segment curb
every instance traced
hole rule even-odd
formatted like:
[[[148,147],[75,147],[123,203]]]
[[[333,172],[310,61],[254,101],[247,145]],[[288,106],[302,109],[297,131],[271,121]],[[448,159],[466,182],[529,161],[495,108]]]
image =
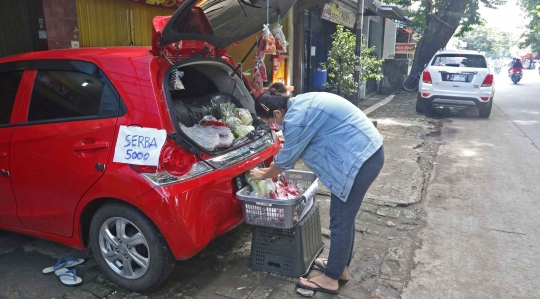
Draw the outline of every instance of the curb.
[[[363,111],[365,115],[368,115],[377,109],[390,102],[395,96],[396,95],[390,95],[381,101],[371,106],[364,110]]]

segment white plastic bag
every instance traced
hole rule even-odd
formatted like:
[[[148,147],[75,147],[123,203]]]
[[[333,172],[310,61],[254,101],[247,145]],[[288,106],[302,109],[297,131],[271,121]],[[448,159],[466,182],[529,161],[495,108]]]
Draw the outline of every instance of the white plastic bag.
[[[186,127],[180,123],[180,126],[182,130],[188,137],[201,146],[207,150],[212,151],[219,145],[221,141],[220,136],[217,130],[211,127],[202,127],[198,125],[191,127]]]
[[[181,81],[182,76],[183,78],[184,73],[175,69],[172,74],[170,80],[169,84],[169,88],[176,91],[180,90],[184,90],[185,88],[182,82]]]
[[[234,140],[234,136],[231,130],[227,127],[214,127],[215,131],[216,129],[220,138],[220,143],[219,141],[218,147],[219,147],[223,148],[228,147],[232,144]]]
[[[286,46],[287,48],[288,43],[286,40],[284,33],[283,33],[281,24],[277,23],[272,31],[272,33],[275,39],[276,52],[281,53],[286,53],[287,51]]]

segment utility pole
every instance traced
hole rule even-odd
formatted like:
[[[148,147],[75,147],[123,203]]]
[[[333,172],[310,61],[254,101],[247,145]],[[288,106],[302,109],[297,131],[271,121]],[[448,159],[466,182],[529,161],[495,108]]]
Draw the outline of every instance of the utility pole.
[[[362,34],[363,28],[364,6],[364,0],[358,0],[358,5],[356,19],[356,43],[355,54],[357,57],[361,56]],[[359,58],[355,62],[354,80],[360,88],[361,81],[360,83],[360,70],[361,72],[360,58]],[[358,102],[360,95],[359,96],[360,90],[359,88],[353,97],[353,101]]]

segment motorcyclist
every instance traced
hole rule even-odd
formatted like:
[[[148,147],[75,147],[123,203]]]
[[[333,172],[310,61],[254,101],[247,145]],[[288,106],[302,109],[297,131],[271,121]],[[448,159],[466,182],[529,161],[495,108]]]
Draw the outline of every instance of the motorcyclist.
[[[494,66],[496,74],[499,74],[502,67],[502,62],[501,58],[498,58],[495,62]]]
[[[516,59],[512,66],[512,73],[518,73],[522,74],[523,68],[523,64],[522,64],[520,59]]]
[[[510,62],[508,66],[509,66],[508,73],[510,76],[511,74],[511,73],[513,66],[517,59],[518,58],[513,58],[512,62]]]

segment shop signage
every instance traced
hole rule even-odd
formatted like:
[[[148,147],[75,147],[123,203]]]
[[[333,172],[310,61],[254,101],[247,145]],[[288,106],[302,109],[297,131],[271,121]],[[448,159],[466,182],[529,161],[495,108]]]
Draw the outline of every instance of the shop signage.
[[[324,5],[324,6],[321,18],[329,21],[335,23],[343,25],[350,28],[353,28],[355,23],[355,17],[356,19],[355,13],[340,7],[335,3],[328,3]]]
[[[396,43],[395,46],[395,53],[398,54],[414,54],[415,52],[415,50],[416,44],[412,43]]]
[[[171,8],[177,8],[186,0],[122,0],[120,1],[127,2],[133,2],[142,4],[146,4],[160,6]]]

